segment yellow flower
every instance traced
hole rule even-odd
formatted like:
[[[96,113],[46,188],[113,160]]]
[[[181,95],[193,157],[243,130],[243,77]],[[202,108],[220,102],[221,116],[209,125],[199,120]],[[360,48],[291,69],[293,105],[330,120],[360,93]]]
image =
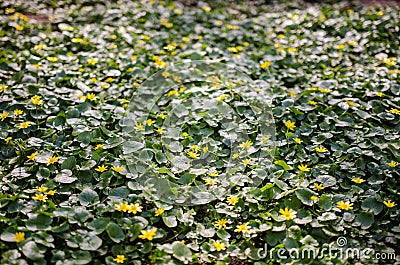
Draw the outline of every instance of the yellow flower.
[[[289,47],[288,50],[288,52],[293,53],[295,53],[297,50],[297,48],[293,47]]]
[[[221,101],[225,100],[227,97],[227,95],[225,94],[221,94],[223,95],[219,96],[218,100]]]
[[[12,139],[12,137],[7,137],[5,140],[6,143],[8,144]]]
[[[318,199],[318,197],[316,196],[311,196],[310,199],[314,201],[317,201]]]
[[[344,210],[349,210],[353,209],[352,205],[353,205],[352,203],[340,201],[340,202],[337,203],[337,207]]]
[[[231,197],[233,196],[227,198],[228,204],[233,206],[238,203],[239,199],[238,197]]]
[[[204,10],[206,12],[212,11],[210,10],[212,9],[208,6],[203,6],[201,7],[203,11]]]
[[[260,64],[260,66],[263,70],[264,69],[268,68],[272,63],[273,62],[267,61],[263,62]]]
[[[88,93],[90,94],[86,95],[86,98],[90,100],[91,101],[95,100],[96,96],[94,93]]]
[[[129,207],[128,203],[123,203],[119,204],[114,204],[114,206],[117,211],[121,211],[125,212],[129,209],[130,205]]]
[[[117,257],[113,259],[116,263],[124,263],[126,259],[124,255],[117,255]]]
[[[44,202],[46,202],[47,198],[48,200],[47,195],[37,194],[36,193],[34,197],[32,197],[32,199],[37,200]]]
[[[283,122],[286,127],[290,130],[294,130],[296,128],[295,123],[290,120],[286,121]]]
[[[9,113],[4,111],[0,116],[1,121],[4,121],[5,117],[6,119],[7,117],[9,114]]]
[[[18,125],[18,127],[24,129],[28,128],[31,124],[31,122],[29,121],[25,122],[24,122]]]
[[[349,105],[347,106],[352,107],[356,105],[357,104],[350,100],[345,100],[345,102]]]
[[[163,214],[164,212],[164,208],[158,208],[155,213],[155,216],[159,216]]]
[[[114,170],[114,171],[119,173],[120,172],[125,168],[121,166],[117,167],[114,166],[110,169]]]
[[[97,144],[94,149],[95,150],[102,149],[104,145],[102,144]]]
[[[228,47],[228,51],[233,52],[231,53],[235,53],[239,51],[235,48],[237,47]]]
[[[14,115],[17,116],[24,114],[23,113],[23,111],[19,109],[15,109],[17,110],[14,110]]]
[[[25,122],[24,122],[18,125],[19,128],[24,129],[29,128],[27,127],[31,126],[31,123],[33,122],[27,121]]]
[[[352,181],[358,184],[360,184],[364,182],[365,182],[365,180],[360,178],[352,178]]]
[[[310,171],[310,167],[309,169],[307,165],[305,165],[302,164],[298,166],[298,169],[303,172],[309,172]]]
[[[319,88],[318,90],[323,93],[328,93],[332,91],[332,90],[324,88]]]
[[[214,226],[220,229],[223,228],[226,228],[226,226],[228,222],[228,220],[226,219],[219,219],[221,220],[217,220],[214,225],[216,225]]]
[[[142,124],[138,124],[136,127],[136,130],[141,131],[145,129],[143,125]]]
[[[354,46],[358,45],[358,42],[354,41],[349,41],[347,42],[350,46]]]
[[[73,27],[68,25],[64,26],[60,29],[63,30],[68,31],[72,31],[73,29]]]
[[[7,86],[3,84],[0,84],[0,92],[2,92],[6,90],[7,88]]]
[[[168,116],[165,114],[161,113],[158,115],[161,119],[164,119]]]
[[[251,158],[247,159],[242,160],[242,162],[240,162],[244,165],[249,165],[251,162]]]
[[[138,212],[142,212],[142,209],[143,207],[139,205],[139,203],[132,204],[132,203],[127,207],[127,211],[130,213],[136,214]]]
[[[397,205],[395,202],[391,202],[391,200],[388,200],[383,202],[388,208],[391,208]]]
[[[51,190],[47,192],[47,194],[52,196],[55,195],[57,191],[55,190]]]
[[[167,63],[160,60],[156,60],[158,61],[155,61],[155,63],[158,67],[162,69],[163,68],[165,68],[169,65]]]
[[[91,64],[89,65],[94,65],[98,63],[99,61],[99,59],[95,58],[89,58],[88,60],[87,58],[87,63]]]
[[[103,172],[107,170],[107,166],[103,165],[102,166],[98,166],[95,170],[99,172]]]
[[[271,137],[264,137],[261,141],[262,144],[266,143],[270,138]]]
[[[248,226],[248,223],[243,223],[245,224],[237,225],[235,230],[233,231],[238,232],[242,232],[244,235],[244,233],[248,233],[250,232],[249,228],[250,230],[250,226]]]
[[[318,103],[316,101],[310,100],[307,102],[312,105],[317,105]]]
[[[382,58],[382,62],[388,65],[389,66],[394,66],[396,63],[396,58],[392,57],[390,58]]]
[[[35,95],[31,98],[31,102],[35,105],[42,105],[44,103],[42,99],[41,101],[41,96]]]
[[[191,151],[188,151],[187,154],[190,158],[195,159],[199,159],[199,154],[196,153]]]
[[[46,187],[38,187],[37,189],[38,191],[43,193],[47,191],[49,189]]]
[[[192,150],[193,148],[194,152],[198,153],[197,152],[201,149],[196,145],[192,145],[191,148]]]
[[[393,114],[400,115],[400,110],[396,109],[397,108],[393,108],[389,111]]]
[[[157,231],[156,227],[155,229],[149,230],[143,230],[141,231],[142,235],[139,235],[139,238],[144,239],[146,239],[150,241],[154,238],[152,237],[155,236],[157,232]]]
[[[249,140],[247,140],[247,141],[239,145],[239,147],[241,147],[243,149],[247,149],[252,146],[253,143]]]
[[[326,152],[327,151],[324,147],[320,146],[318,147],[316,147],[315,150],[320,153]]]
[[[184,132],[181,134],[183,138],[184,136],[185,138],[189,136],[190,135],[186,132]]]
[[[297,144],[301,144],[302,142],[302,140],[298,138],[293,138],[293,139]]]
[[[85,101],[86,100],[86,96],[81,95],[83,94],[78,94],[77,97],[81,100]]]
[[[323,184],[314,183],[314,187],[313,190],[320,191],[324,189],[325,187],[324,188]]]
[[[287,207],[284,209],[280,209],[279,212],[280,213],[282,217],[286,218],[286,220],[290,220],[294,218],[295,216],[295,212],[294,214],[292,209],[288,209]]]
[[[214,179],[205,179],[205,184],[208,185],[214,186],[216,183]]]
[[[20,25],[16,25],[15,28],[17,31],[21,31],[25,28],[24,27]]]
[[[235,159],[239,157],[239,153],[235,153],[231,156]]]
[[[178,90],[172,90],[168,92],[168,97],[170,97],[174,95],[179,96],[179,94]]]
[[[152,126],[156,121],[151,119],[148,119],[146,122],[146,123],[148,126]]]
[[[376,15],[381,16],[383,16],[384,12],[382,11],[378,11],[377,10]]]
[[[337,49],[341,50],[346,46],[343,44],[338,44],[336,47]]]
[[[14,239],[15,242],[19,243],[25,240],[25,233],[23,232],[16,232]]]
[[[206,147],[202,147],[204,148],[202,150],[204,154],[208,152],[208,145],[204,146]]]
[[[215,241],[213,244],[217,252],[218,251],[224,250],[226,249],[226,245],[225,244],[220,242],[221,241]]]
[[[160,134],[161,134],[165,131],[161,128],[159,128],[155,131],[158,132]]]
[[[56,57],[47,57],[47,60],[51,62],[57,62],[59,59]]]
[[[13,8],[6,8],[6,12],[9,14],[16,12],[15,11],[15,9]]]
[[[215,177],[219,175],[218,172],[213,172],[208,175],[211,177]]]
[[[57,162],[59,158],[55,156],[51,156],[47,162],[47,166],[48,166]]]
[[[391,162],[387,164],[391,167],[395,167],[399,165],[399,163],[394,161],[391,161]]]

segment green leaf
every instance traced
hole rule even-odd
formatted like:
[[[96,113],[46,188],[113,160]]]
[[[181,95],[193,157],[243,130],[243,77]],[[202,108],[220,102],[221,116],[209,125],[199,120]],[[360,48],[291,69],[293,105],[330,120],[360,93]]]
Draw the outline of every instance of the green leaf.
[[[64,160],[61,166],[61,169],[67,169],[72,170],[74,169],[76,165],[76,161],[75,157],[68,157],[68,158]]]
[[[74,176],[72,178],[72,171],[68,169],[63,169],[54,179],[56,182],[63,183],[67,184],[75,182],[78,178]]]
[[[259,190],[264,191],[265,191],[271,188],[276,184],[274,183],[269,183],[265,185]]]
[[[34,241],[27,241],[21,248],[22,253],[29,259],[32,260],[38,260],[44,258],[44,256],[40,251],[39,247],[37,245]]]
[[[52,218],[49,216],[42,214],[32,214],[25,224],[27,228],[33,231],[41,230],[45,230],[49,229],[50,225],[52,222]]]
[[[286,171],[293,169],[289,166],[288,166],[286,162],[282,160],[277,160],[279,161],[276,161],[273,163],[280,166]]]
[[[330,212],[323,212],[325,213],[321,213],[323,214],[317,218],[318,220],[323,221],[331,221],[337,219],[337,217],[334,213]]]
[[[224,240],[228,240],[231,236],[225,229],[221,229],[217,230],[217,235],[220,239]]]
[[[106,228],[110,221],[110,218],[104,217],[99,217],[91,222],[88,226],[88,228],[92,229],[97,234],[99,234],[106,230]]]
[[[318,206],[325,211],[329,211],[332,207],[332,203],[330,197],[324,194],[324,195],[321,196],[318,201]]]
[[[383,206],[382,203],[378,202],[374,197],[369,197],[362,201],[361,207],[362,209],[367,211],[371,211],[376,215],[377,215],[383,210]]]
[[[80,243],[80,247],[83,251],[84,250],[94,251],[101,247],[102,243],[102,240],[97,236],[96,236],[94,232],[89,232],[83,239],[84,240]]]
[[[313,200],[311,200],[311,196],[317,196],[318,194],[307,188],[303,189],[299,189],[295,191],[295,193],[297,197],[303,204],[311,206],[313,205]]]
[[[80,193],[79,198],[80,203],[82,206],[86,206],[90,204],[93,204],[99,201],[99,197],[97,193],[91,189],[90,188],[86,188]]]
[[[136,223],[131,226],[129,230],[131,234],[130,233],[129,240],[130,242],[134,241],[138,236],[140,233],[142,229],[142,226],[141,225]]]
[[[317,181],[323,184],[324,187],[328,187],[335,186],[336,184],[336,179],[334,177],[327,175],[321,175],[317,177]]]
[[[120,226],[115,223],[112,222],[108,224],[106,228],[107,233],[111,239],[112,240],[116,243],[118,243],[124,240],[125,239],[125,235],[123,231],[120,227]]]
[[[374,222],[374,214],[371,212],[360,212],[362,213],[358,214],[355,220],[355,221],[360,223],[361,225],[361,229],[368,229]]]
[[[171,227],[176,227],[177,225],[177,220],[175,216],[162,216],[162,218],[166,226]]]
[[[179,260],[183,262],[191,261],[192,259],[192,253],[190,249],[185,245],[181,242],[174,242],[172,245],[173,256]]]

